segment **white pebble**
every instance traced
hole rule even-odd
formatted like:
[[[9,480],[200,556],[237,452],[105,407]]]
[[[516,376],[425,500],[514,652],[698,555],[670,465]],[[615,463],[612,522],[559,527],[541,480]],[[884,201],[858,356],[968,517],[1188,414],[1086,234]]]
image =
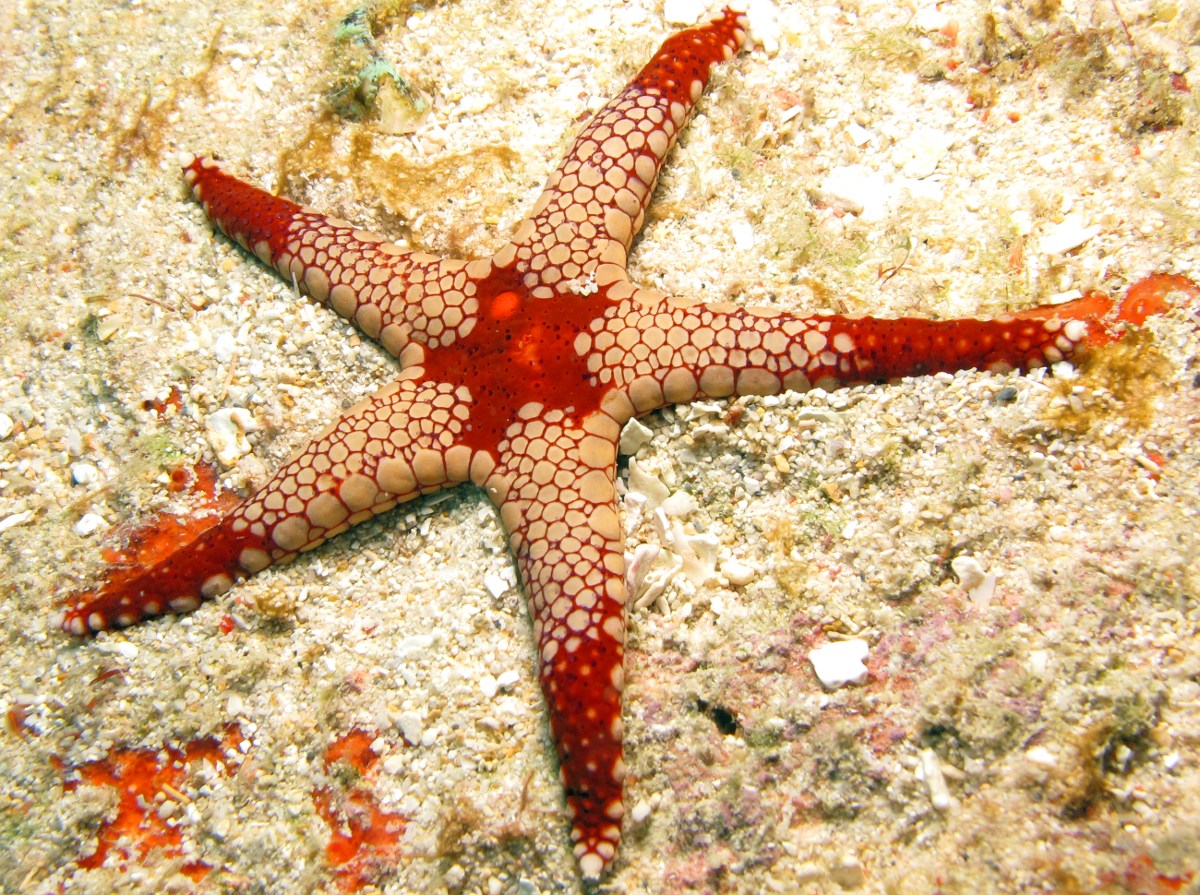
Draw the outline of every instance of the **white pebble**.
[[[985,571],[977,559],[972,556],[963,554],[955,557],[951,562],[951,568],[962,586],[968,590],[983,582],[985,575]]]
[[[237,351],[237,342],[232,332],[224,331],[216,336],[212,348],[212,356],[219,362],[223,364],[227,363],[233,358]]]
[[[639,824],[645,821],[650,815],[652,811],[651,805],[646,800],[639,800],[633,807],[630,812],[630,819],[635,824]]]
[[[947,26],[952,21],[947,14],[933,7],[924,7],[913,15],[911,22],[912,26],[927,32],[936,32]]]
[[[258,90],[265,95],[271,93],[273,86],[273,82],[271,78],[266,72],[260,71],[256,71],[253,77],[253,83]]]
[[[443,873],[443,879],[449,888],[454,889],[460,888],[466,876],[466,871],[461,865],[455,864]]]
[[[964,554],[955,557],[951,562],[951,568],[955,575],[973,603],[982,608],[989,604],[994,593],[997,578],[995,574],[987,572],[975,557]]]
[[[706,0],[665,0],[663,7],[663,19],[670,24],[691,26],[699,23],[707,8]]]
[[[1074,533],[1070,527],[1061,525],[1051,525],[1046,530],[1046,537],[1050,540],[1059,543],[1071,543],[1074,539]]]
[[[416,744],[422,741],[423,725],[423,719],[415,712],[401,712],[396,719],[396,724],[404,738],[409,744]]]
[[[104,518],[94,513],[86,513],[75,522],[72,529],[75,533],[83,537],[87,537],[109,526]]]
[[[15,425],[11,417],[4,413],[0,413],[0,440],[8,438],[14,430]]]
[[[518,681],[520,676],[517,671],[511,669],[503,672],[496,678],[498,686],[502,689],[506,689],[512,686]]]
[[[746,11],[749,22],[749,37],[752,42],[760,46],[769,57],[778,54],[782,37],[782,29],[775,4],[767,0],[750,0],[746,4]]]
[[[484,576],[483,581],[485,588],[494,599],[498,598],[508,591],[510,586],[509,581],[502,575],[495,573],[489,573]]]
[[[739,220],[732,223],[731,230],[735,248],[742,251],[748,251],[752,249],[755,242],[753,226],[748,222],[744,220]]]
[[[485,698],[490,699],[494,697],[498,691],[498,683],[496,678],[489,673],[484,673],[479,682],[479,687]]]
[[[246,437],[246,433],[257,429],[257,424],[252,414],[243,408],[233,407],[219,410],[209,415],[205,421],[207,438],[219,461],[226,467],[231,467],[243,456],[251,451],[251,447]]]
[[[393,650],[394,657],[401,660],[424,657],[428,649],[436,641],[433,635],[412,635],[401,641]]]
[[[136,644],[126,641],[110,641],[103,644],[97,643],[96,648],[97,650],[105,653],[117,655],[125,659],[132,660],[138,657],[140,651]]]
[[[828,689],[835,689],[850,683],[861,683],[866,679],[868,671],[864,663],[869,651],[869,644],[864,640],[856,639],[828,643],[811,651],[809,655],[809,659],[822,685]]]
[[[819,186],[818,196],[825,203],[846,212],[858,215],[865,221],[875,221],[881,219],[893,189],[884,174],[861,164],[854,164],[831,169]]]
[[[947,139],[944,133],[932,128],[923,128],[915,131],[897,144],[892,151],[892,161],[904,176],[919,180],[929,177],[934,173],[947,148]]]
[[[720,572],[732,586],[745,586],[755,579],[757,575],[757,570],[754,566],[736,559],[732,559],[721,563]]]
[[[20,512],[10,515],[0,520],[0,532],[7,530],[7,529],[21,525],[30,520],[34,514],[29,510],[25,510]]]
[[[90,463],[82,462],[77,462],[70,465],[70,472],[73,483],[77,485],[88,485],[93,484],[99,480],[100,476],[99,469]]]
[[[865,873],[861,863],[853,854],[848,853],[839,857],[830,868],[830,876],[841,888],[856,889],[865,884]]]
[[[1049,749],[1044,746],[1035,746],[1026,751],[1026,758],[1034,764],[1046,767],[1051,767],[1057,764],[1057,758]]]
[[[1034,222],[1032,212],[1024,208],[1019,208],[1012,211],[1009,216],[1009,223],[1017,234],[1023,236],[1028,236],[1033,232]]]
[[[1027,668],[1031,675],[1038,677],[1044,677],[1049,667],[1050,651],[1045,649],[1037,649],[1030,652],[1027,664]]]

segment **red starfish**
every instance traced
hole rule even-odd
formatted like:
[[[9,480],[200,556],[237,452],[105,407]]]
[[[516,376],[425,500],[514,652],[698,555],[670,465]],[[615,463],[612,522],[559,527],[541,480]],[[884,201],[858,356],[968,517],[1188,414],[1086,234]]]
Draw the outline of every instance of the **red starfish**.
[[[79,596],[61,619],[63,629],[78,635],[196,606],[270,565],[286,561],[394,505],[468,480],[483,488],[498,509],[524,583],[538,647],[538,666],[573,822],[574,850],[584,876],[596,878],[616,855],[623,814],[622,720],[625,566],[615,487],[618,436],[627,420],[672,403],[866,382],[960,368],[1028,368],[1072,357],[1081,347],[1112,337],[1098,319],[1111,305],[1099,297],[988,321],[803,317],[768,309],[699,303],[637,288],[626,279],[625,262],[665,158],[717,63],[732,58],[743,42],[745,19],[728,9],[716,21],[669,37],[645,68],[587,124],[513,239],[491,258],[462,262],[411,251],[241,182],[207,159],[197,158],[183,170],[195,196],[220,229],[308,293],[354,323],[400,360],[400,377],[344,415],[262,488],[186,546],[145,567],[116,570],[99,590]]]

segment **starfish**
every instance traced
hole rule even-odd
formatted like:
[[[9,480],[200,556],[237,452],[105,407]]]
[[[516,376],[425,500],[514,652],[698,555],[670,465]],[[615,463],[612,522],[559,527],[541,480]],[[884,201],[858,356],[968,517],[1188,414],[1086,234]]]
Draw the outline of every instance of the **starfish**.
[[[636,287],[626,276],[626,256],[641,225],[662,165],[718,63],[732,59],[745,41],[745,18],[728,7],[717,19],[671,36],[629,84],[587,123],[512,239],[491,257],[466,262],[417,252],[244,183],[208,158],[198,157],[183,169],[192,193],[218,228],[302,290],[353,323],[399,361],[399,376],[332,424],[257,492],[165,557],[112,571],[99,588],[76,596],[57,622],[76,636],[196,607],[267,567],[286,562],[399,503],[468,481],[482,489],[499,511],[528,601],[542,686],[572,823],[575,856],[584,877],[598,878],[613,861],[620,840],[623,808],[622,706],[626,571],[616,487],[618,438],[627,421],[668,405],[707,399],[839,386],[956,369],[1026,369],[1060,361],[1114,337],[1101,320],[1112,304],[1097,296],[990,320],[923,320],[801,316],[770,308],[704,303]]]

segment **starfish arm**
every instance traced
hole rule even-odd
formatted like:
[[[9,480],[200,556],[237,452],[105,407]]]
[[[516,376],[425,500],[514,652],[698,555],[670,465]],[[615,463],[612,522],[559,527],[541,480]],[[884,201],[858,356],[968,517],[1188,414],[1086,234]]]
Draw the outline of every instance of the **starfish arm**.
[[[531,216],[513,237],[518,260],[527,265],[526,284],[536,298],[550,297],[554,285],[561,281],[587,281],[594,275],[599,286],[623,278],[627,250],[640,227],[663,161],[690,116],[715,64],[732,58],[745,40],[745,17],[726,8],[723,15],[710,23],[672,35],[631,82],[588,122],[534,206]]]
[[[277,472],[267,484],[194,539],[144,565],[116,566],[99,590],[77,595],[57,621],[63,629],[78,636],[114,626],[127,626],[152,615],[193,610],[205,599],[221,594],[239,580],[317,546],[354,525],[403,502],[476,477],[484,478],[494,464],[458,442],[469,414],[460,387],[423,380],[421,368],[411,368],[396,381],[354,407]]]
[[[1040,307],[990,320],[968,318],[937,321],[914,318],[853,318],[835,315],[799,316],[772,309],[692,302],[642,290],[610,308],[576,344],[601,382],[624,388],[638,415],[665,405],[706,397],[761,394],[892,380],[902,377],[973,368],[997,370],[1043,366],[1075,356],[1081,349],[1111,337],[1102,319],[1112,309],[1109,300],[1091,296],[1065,305]],[[636,343],[640,347],[626,354],[618,346]]]
[[[437,348],[467,334],[473,325],[477,306],[472,275],[483,276],[491,269],[491,262],[466,262],[414,252],[339,219],[328,217],[241,181],[210,159],[198,157],[184,168],[185,180],[211,220],[226,234],[303,291],[347,319],[397,357],[412,340]]]
[[[598,877],[614,856],[621,834],[623,779],[621,700],[623,685],[625,566],[614,482],[618,425],[605,413],[597,410],[575,429],[559,413],[510,428],[493,481],[502,483],[490,492],[498,506],[528,598],[538,651],[539,678],[548,707],[550,729],[556,744],[567,802],[573,814],[572,833],[575,854],[586,877]]]

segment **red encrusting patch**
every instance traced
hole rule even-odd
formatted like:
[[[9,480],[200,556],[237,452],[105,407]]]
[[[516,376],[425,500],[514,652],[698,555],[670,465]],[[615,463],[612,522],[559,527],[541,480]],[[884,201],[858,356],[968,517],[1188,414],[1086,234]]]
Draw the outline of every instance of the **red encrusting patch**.
[[[1047,319],[1054,317],[1083,320],[1089,324],[1085,344],[1094,347],[1110,344],[1120,339],[1122,334],[1118,324],[1143,325],[1148,318],[1165,313],[1177,306],[1187,305],[1200,312],[1200,286],[1185,276],[1168,274],[1152,274],[1130,285],[1124,297],[1118,302],[1101,293],[1092,292],[1072,301],[1057,305],[1044,305],[1014,314],[1019,319]]]
[[[1187,304],[1200,312],[1200,286],[1185,276],[1165,274],[1153,274],[1131,285],[1128,289],[1118,315],[1120,321],[1137,325],[1143,324],[1148,317],[1165,313],[1180,304]],[[1182,300],[1173,303],[1168,299],[1174,294]]]
[[[313,794],[314,805],[318,813],[332,829],[326,855],[341,889],[350,892],[377,883],[381,874],[395,864],[401,853],[399,844],[407,826],[407,818],[401,814],[382,810],[375,795],[366,785],[374,778],[378,756],[370,746],[377,735],[355,728],[338,738],[327,749],[324,762],[327,770],[334,770],[339,764],[358,773],[359,781],[349,784],[338,784],[317,789]]]
[[[201,461],[191,465],[179,464],[170,471],[169,476],[168,491],[175,493],[189,491],[206,499],[202,510],[218,513],[223,513],[236,504],[238,499],[229,492],[218,492],[218,472],[212,464]]]
[[[166,397],[161,399],[148,399],[143,402],[143,409],[161,417],[177,412],[182,409],[183,403],[182,394],[177,386],[172,386]]]
[[[183,838],[179,823],[171,821],[175,813],[166,810],[168,804],[190,801],[184,793],[189,775],[203,762],[209,763],[227,778],[235,772],[236,765],[228,763],[228,756],[236,750],[243,740],[240,728],[231,723],[220,740],[210,737],[190,741],[180,747],[148,748],[116,748],[105,757],[68,770],[75,779],[64,782],[64,792],[73,792],[83,785],[112,790],[116,795],[116,806],[99,827],[95,852],[76,861],[81,869],[95,869],[117,860],[123,870],[132,864],[145,865],[152,851],[173,859],[183,855]],[[189,860],[182,864],[180,871],[195,881],[203,880],[213,868],[202,860]]]
[[[1139,895],[1170,895],[1183,889],[1195,876],[1194,872],[1186,872],[1176,875],[1165,874],[1158,871],[1152,858],[1148,855],[1143,854],[1132,857],[1122,874],[1108,872],[1101,874],[1100,882],[1106,886],[1116,886],[1125,891]]]
[[[24,738],[27,733],[36,737],[40,732],[30,727],[27,722],[27,710],[28,704],[18,699],[5,713],[6,724],[9,732],[20,738]]]

